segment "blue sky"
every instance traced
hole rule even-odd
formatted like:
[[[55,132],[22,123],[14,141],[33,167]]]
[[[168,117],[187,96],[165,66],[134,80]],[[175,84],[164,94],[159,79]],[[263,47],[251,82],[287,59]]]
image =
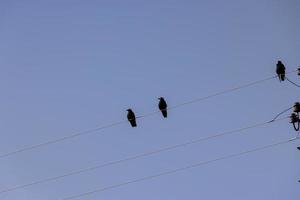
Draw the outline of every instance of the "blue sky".
[[[300,39],[299,14],[300,2],[296,0],[230,1],[151,1],[125,0],[81,1],[77,0],[9,1],[2,0],[0,4],[0,130],[1,134],[0,147],[1,154],[91,128],[126,119],[126,109],[130,107],[139,115],[157,110],[157,97],[164,96],[170,106],[214,93],[221,90],[273,75],[277,59],[283,59],[288,71],[293,70],[299,65]],[[158,114],[138,121],[138,128],[132,129],[127,123],[93,134],[0,159],[0,190],[61,174],[171,145],[268,120],[282,110],[299,100],[298,88],[286,82],[280,83],[275,79],[263,84],[169,111],[169,118],[165,120]],[[299,199],[300,155],[296,148],[300,141],[238,158],[226,160],[191,170],[95,194],[81,199],[106,199],[110,200],[127,199],[195,199],[266,200]],[[0,195],[0,200],[53,200],[177,168],[293,137],[295,133],[287,120],[261,128],[249,130],[249,134],[224,137],[153,156],[34,186]],[[298,77],[293,73],[290,78],[298,82]]]

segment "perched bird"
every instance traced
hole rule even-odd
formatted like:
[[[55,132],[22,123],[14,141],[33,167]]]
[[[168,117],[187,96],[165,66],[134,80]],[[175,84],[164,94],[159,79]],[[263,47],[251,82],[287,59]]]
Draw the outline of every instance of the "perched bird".
[[[127,118],[130,123],[132,127],[136,127],[137,126],[136,122],[136,118],[134,113],[131,109],[127,109],[128,112],[127,117]]]
[[[167,118],[167,104],[163,97],[159,97],[161,98],[157,98],[159,99],[159,103],[158,106],[160,110],[161,111],[164,118]]]
[[[283,63],[279,60],[277,63],[276,68],[276,72],[280,81],[284,81],[285,79],[285,67]]]

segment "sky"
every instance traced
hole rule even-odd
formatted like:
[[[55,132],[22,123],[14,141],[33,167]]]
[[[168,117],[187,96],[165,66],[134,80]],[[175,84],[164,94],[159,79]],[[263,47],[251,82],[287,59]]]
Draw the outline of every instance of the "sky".
[[[296,0],[258,0],[246,1],[230,0],[226,1],[214,0],[189,1],[154,0],[150,1],[132,0],[41,0],[1,0],[0,5],[0,111],[0,154],[66,136],[78,132],[126,119],[126,109],[131,108],[138,115],[157,111],[158,97],[164,96],[168,104],[172,106],[236,86],[275,75],[276,61],[281,59],[289,72],[300,65],[299,55],[300,51],[300,2]],[[299,100],[299,89],[285,81],[280,83],[276,78],[264,83],[169,111],[169,118],[163,119],[160,113],[138,120],[138,127],[133,129],[128,122],[97,132],[0,159],[0,190],[67,173],[71,171],[89,167],[147,152],[172,145],[269,120],[275,115]],[[295,148],[300,144],[299,140],[291,143],[240,157],[224,160],[178,173],[78,198],[84,200],[96,199],[117,200],[141,199],[145,200],[164,199],[283,200],[281,199],[298,200],[300,196],[300,152]],[[6,193],[0,194],[0,200],[58,200],[74,195],[179,168],[223,156],[251,149],[294,137],[296,133],[287,119],[239,134],[222,137],[155,155],[115,165]],[[294,73],[287,76],[299,84],[299,77]]]

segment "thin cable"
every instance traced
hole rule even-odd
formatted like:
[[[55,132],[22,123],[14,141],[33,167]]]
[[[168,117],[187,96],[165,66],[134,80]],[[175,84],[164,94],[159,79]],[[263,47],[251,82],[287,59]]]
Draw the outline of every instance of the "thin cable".
[[[22,148],[7,153],[1,154],[0,155],[0,159],[20,153],[40,148],[46,146],[54,144],[77,137],[93,133],[101,130],[119,125],[124,123],[128,121],[127,120],[123,120],[118,122],[117,122],[99,127],[85,131],[80,132],[72,134],[73,135],[66,136],[52,140],[51,140],[38,144]],[[272,79],[277,78],[277,76],[273,76],[263,79],[259,80],[246,84],[229,89],[209,95],[205,97],[199,98],[186,102],[173,106],[168,108],[168,110],[177,108],[188,104],[192,104],[198,102],[214,97],[224,94],[228,93],[241,89],[265,82]],[[156,111],[151,113],[150,113],[136,117],[137,119],[140,118],[144,118],[155,114],[160,112],[161,111]],[[292,73],[298,70],[293,70],[295,71],[287,72],[286,74]]]
[[[155,175],[147,176],[118,184],[102,188],[72,196],[63,199],[63,200],[67,200],[76,199],[85,196],[113,189],[127,185],[152,179],[159,178],[159,177],[177,173],[183,171],[198,167],[209,164],[215,162],[241,156],[247,154],[255,152],[264,150],[270,148],[271,148],[291,142],[297,139],[298,138],[294,138],[282,141],[268,145],[249,150],[244,151],[239,153],[232,154],[225,156],[202,162],[184,167],[179,168],[172,170],[166,171]]]
[[[292,106],[284,110],[278,114],[271,120],[268,122],[270,123],[276,120],[279,116],[293,108],[295,106]]]
[[[172,150],[190,145],[198,143],[219,137],[220,137],[232,134],[239,133],[243,132],[243,131],[259,127],[270,124],[269,121],[267,122],[259,123],[241,128],[229,131],[224,132],[214,135],[208,137],[195,139],[190,141],[174,145],[148,152],[132,156],[122,159],[109,162],[104,164],[98,165],[91,167],[74,171],[58,176],[48,178],[21,185],[13,187],[0,191],[0,194],[10,192],[32,186],[44,183],[61,179],[67,177],[80,174],[85,172],[92,171],[97,169],[122,163],[142,158],[150,156],[164,152]],[[281,118],[276,120],[276,121],[280,121],[286,119],[287,117],[283,118]]]
[[[300,87],[300,85],[299,85],[294,82],[290,80],[286,77],[286,80],[293,84],[294,85],[298,87]]]
[[[277,76],[272,76],[267,78],[255,81],[250,83],[235,87],[225,90],[219,92],[203,97],[199,98],[186,102],[179,104],[169,108],[169,109],[173,109],[189,104],[195,103],[199,101],[201,101],[214,97],[224,94],[234,92],[234,91],[249,87],[257,84],[265,82],[271,80],[275,78],[277,78]]]
[[[71,135],[56,139],[52,140],[42,143],[30,146],[13,151],[3,154],[0,155],[0,158],[8,157],[9,156],[23,152],[39,148],[45,146],[57,143],[70,139],[80,136],[86,135],[94,132],[112,127],[123,123],[128,122],[124,120],[122,121],[121,121],[110,124],[92,129],[91,129],[73,134]]]

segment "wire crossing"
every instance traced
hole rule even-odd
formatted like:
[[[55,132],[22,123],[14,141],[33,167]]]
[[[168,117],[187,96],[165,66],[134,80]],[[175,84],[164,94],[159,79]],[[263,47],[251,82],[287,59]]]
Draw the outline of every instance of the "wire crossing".
[[[2,154],[0,154],[0,159],[24,152],[30,151],[33,150],[44,147],[45,146],[51,145],[68,140],[93,133],[122,124],[127,122],[127,120],[123,120],[121,121],[115,122],[110,124],[83,131],[59,138],[51,140],[45,142],[22,148],[9,152]],[[199,102],[218,96],[236,91],[245,88],[255,85],[277,78],[277,76],[272,76],[264,79],[262,79],[238,86],[218,92],[210,95],[192,100],[170,107],[169,110],[171,109],[175,109],[179,107],[194,103]],[[138,116],[136,117],[139,118],[143,118],[159,113],[159,111],[154,112]],[[298,70],[294,70],[292,71],[287,73],[287,74],[292,73],[297,71]]]
[[[57,180],[76,175],[95,170],[109,166],[120,164],[126,162],[143,158],[150,156],[179,148],[209,140],[220,137],[234,134],[241,133],[244,131],[264,126],[270,124],[270,121],[265,121],[267,122],[258,123],[248,126],[228,131],[222,132],[218,134],[202,138],[200,138],[189,141],[182,143],[169,146],[152,151],[132,156],[118,160],[113,161],[83,169],[78,170],[74,171],[58,176],[51,177],[49,178],[43,179],[29,183],[26,184],[13,187],[0,191],[0,194],[10,192],[32,186]],[[273,121],[271,122],[275,122],[281,121],[288,118],[284,117]]]
[[[276,143],[271,144],[249,150],[243,151],[239,153],[232,154],[225,156],[206,161],[187,166],[167,171],[157,174],[149,176],[147,176],[137,179],[132,180],[118,184],[102,188],[87,192],[72,196],[64,198],[62,199],[65,200],[77,199],[79,198],[97,193],[98,193],[113,189],[132,184],[149,180],[158,178],[164,176],[173,174],[195,168],[212,163],[219,161],[233,158],[248,154],[255,152],[261,151],[267,149],[274,148],[274,147],[289,143],[299,138],[293,138],[286,140],[280,141]]]

